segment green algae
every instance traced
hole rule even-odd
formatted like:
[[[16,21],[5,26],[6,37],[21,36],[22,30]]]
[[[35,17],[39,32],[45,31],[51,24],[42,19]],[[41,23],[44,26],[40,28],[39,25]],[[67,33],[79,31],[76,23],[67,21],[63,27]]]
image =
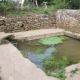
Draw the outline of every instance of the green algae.
[[[63,43],[63,40],[69,39],[65,36],[61,36],[59,37],[53,36],[55,37],[49,37],[40,39],[39,42],[46,45],[53,45],[61,43]]]

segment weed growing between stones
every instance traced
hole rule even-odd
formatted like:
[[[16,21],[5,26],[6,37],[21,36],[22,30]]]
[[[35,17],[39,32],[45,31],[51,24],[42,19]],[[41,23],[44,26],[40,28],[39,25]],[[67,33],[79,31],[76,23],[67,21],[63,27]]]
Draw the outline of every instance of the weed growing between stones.
[[[53,76],[60,79],[61,80],[65,80],[66,76],[65,75],[65,69],[62,69],[56,72],[56,73],[51,76]]]
[[[70,74],[71,72],[70,76],[73,77],[74,73],[75,75],[78,70],[78,68],[73,69],[75,70],[71,70]]]

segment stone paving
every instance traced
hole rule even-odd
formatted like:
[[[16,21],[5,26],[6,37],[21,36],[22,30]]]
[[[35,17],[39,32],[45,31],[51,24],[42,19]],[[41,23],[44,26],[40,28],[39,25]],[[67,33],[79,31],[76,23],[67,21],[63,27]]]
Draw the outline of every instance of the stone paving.
[[[25,58],[23,58],[23,57],[18,49],[16,49],[13,45],[9,43],[10,44],[1,45],[0,48],[0,69],[1,73],[0,71],[0,76],[2,79],[3,80],[59,80],[53,77],[50,77],[46,76],[46,75],[41,69],[37,68],[35,64],[34,64],[29,60]]]
[[[45,74],[41,69],[37,68],[38,67],[29,60],[30,59],[23,58],[23,57],[18,49],[15,47],[10,43],[2,45],[0,45],[0,74],[1,80],[60,80],[54,77],[50,77]],[[52,29],[54,30],[50,29],[49,30],[47,29],[43,30],[45,29],[41,30],[32,31],[24,32],[20,32],[11,34],[9,33],[5,33],[1,32],[0,35],[0,40],[1,40],[11,35],[14,35],[15,36],[15,40],[16,39],[20,38],[18,39],[25,38],[30,39],[30,40],[34,38],[32,38],[30,37],[35,36],[34,33],[35,35],[36,33],[36,37],[33,39],[36,39],[38,37],[39,38],[41,38],[42,37],[42,36],[42,32],[44,36],[43,36],[44,38],[46,34],[47,35],[49,36],[52,35],[56,36],[57,34],[60,35],[64,33],[64,30],[60,29]],[[67,76],[66,80],[80,80],[80,63],[78,64],[72,65],[67,67],[66,70],[66,71],[65,75]],[[78,68],[78,70],[72,77],[70,76],[71,72],[71,70],[76,70],[74,69]],[[41,37],[39,37],[37,36],[41,36]]]

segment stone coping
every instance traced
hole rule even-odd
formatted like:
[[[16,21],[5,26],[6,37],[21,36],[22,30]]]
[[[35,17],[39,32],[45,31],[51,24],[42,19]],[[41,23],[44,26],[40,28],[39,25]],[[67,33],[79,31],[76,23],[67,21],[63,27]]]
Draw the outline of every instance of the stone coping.
[[[14,39],[22,39],[31,40],[38,39],[51,36],[55,36],[64,35],[64,30],[62,29],[55,28],[57,29],[43,29],[30,31],[21,32],[13,33],[14,37],[15,35]]]
[[[80,34],[71,32],[70,31],[66,31],[63,29],[55,28],[57,29],[43,29],[30,31],[19,32],[13,33],[8,33],[0,32],[0,41],[2,41],[4,39],[8,38],[8,37],[12,39],[22,39],[31,40],[38,39],[51,36],[56,36],[65,35],[76,39],[80,39]]]
[[[63,29],[55,28],[57,29],[43,29],[39,30],[27,31],[28,32],[24,31],[26,32],[21,32],[13,33],[14,37],[15,35],[14,39],[20,39],[33,40],[47,37],[52,36],[56,36],[65,35],[76,39],[80,39],[80,34],[71,32],[70,31],[66,31]]]

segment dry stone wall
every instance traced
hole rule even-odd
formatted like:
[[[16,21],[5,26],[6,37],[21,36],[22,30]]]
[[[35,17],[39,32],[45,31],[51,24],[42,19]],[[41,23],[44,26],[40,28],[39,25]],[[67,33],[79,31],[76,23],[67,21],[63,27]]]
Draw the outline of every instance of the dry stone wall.
[[[39,15],[32,14],[28,15],[24,15],[23,17],[19,17],[11,18],[0,17],[0,31],[9,32],[15,32],[24,31],[33,30],[39,29],[43,29],[47,28],[45,29],[50,28],[54,28],[56,25],[55,15],[47,15],[41,14]]]
[[[56,14],[56,21],[57,27],[67,30],[73,32],[80,33],[80,10],[64,10],[66,9],[62,10],[63,9],[59,10],[58,10]]]
[[[6,32],[14,32],[27,31],[32,30],[43,29],[56,28],[56,27],[60,28],[73,32],[80,33],[80,10],[69,10],[61,9],[56,12],[56,17],[55,15],[51,15],[37,14],[29,14],[22,16],[24,17],[19,17],[9,18],[0,16],[0,32],[3,32],[1,31]]]

